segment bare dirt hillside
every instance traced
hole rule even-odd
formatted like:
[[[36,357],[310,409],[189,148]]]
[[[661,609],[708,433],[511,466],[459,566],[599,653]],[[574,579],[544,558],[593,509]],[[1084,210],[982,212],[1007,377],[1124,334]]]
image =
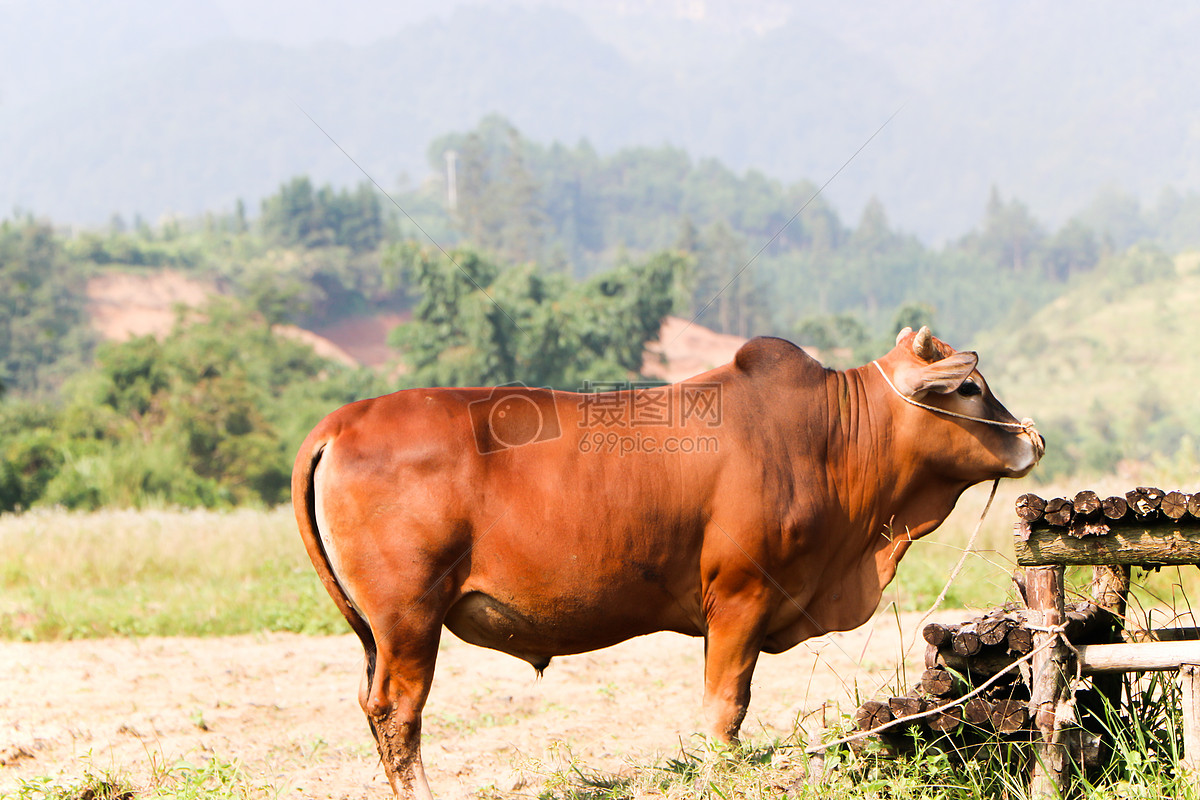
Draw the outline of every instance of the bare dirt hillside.
[[[648,377],[674,383],[732,361],[737,351],[748,340],[742,337],[719,333],[679,317],[668,316],[663,321],[657,341],[648,343],[645,350],[642,373]],[[806,353],[820,361],[826,355],[814,348],[803,347]],[[828,354],[844,360],[849,354],[842,351],[835,351]]]
[[[353,367],[361,365],[361,361],[334,341],[308,330],[292,325],[275,325],[272,330],[277,334],[309,345],[319,355],[327,359]]]
[[[152,335],[161,338],[167,335],[174,325],[179,307],[200,308],[211,298],[225,293],[219,285],[190,278],[172,270],[164,270],[156,273],[107,273],[90,279],[86,290],[87,310],[93,328],[102,338],[113,341],[124,341],[135,336]],[[395,357],[385,341],[390,329],[404,320],[403,316],[385,314],[350,320],[320,331],[311,331],[290,325],[275,326],[276,333],[310,344],[319,355],[350,366],[366,365],[379,368]]]
[[[738,350],[747,340],[741,337],[718,333],[682,318],[669,316],[662,323],[658,340],[647,344],[643,363],[642,372],[647,377],[672,383],[680,381],[731,361]]]
[[[88,769],[114,771],[145,783],[154,765],[172,765],[183,758],[197,764],[210,758],[240,762],[252,783],[279,788],[280,796],[333,799],[389,796],[357,698],[362,650],[352,636],[319,637],[267,634],[213,639],[117,639],[37,644],[0,642],[0,796],[37,776],[79,777]],[[627,764],[648,764],[699,743],[702,642],[670,633],[644,637],[598,652],[554,660],[541,680],[524,661],[462,643],[446,633],[425,718],[425,760],[436,795],[445,798],[475,798],[483,787],[534,796],[549,766],[562,766],[572,754],[590,767],[617,772]],[[858,630],[813,640],[779,656],[762,656],[754,680],[754,699],[743,731],[753,741],[791,734],[798,719],[814,731],[837,715],[834,705],[851,712],[856,691],[869,697],[885,684],[908,686],[921,671],[910,657],[906,679],[897,678],[896,666],[903,648],[910,645],[919,615],[882,613]]]
[[[108,272],[90,279],[86,288],[87,310],[93,328],[106,340],[123,341],[136,336],[151,335],[162,337],[169,332],[175,321],[177,306],[196,307],[203,305],[211,296],[221,293],[214,284],[192,279],[170,269],[151,274]]]
[[[392,329],[412,318],[410,313],[403,314],[379,314],[370,316],[349,318],[329,326],[316,329],[314,334],[336,344],[360,364],[375,368],[383,368],[396,361],[397,355],[395,350],[388,345],[387,338]]]

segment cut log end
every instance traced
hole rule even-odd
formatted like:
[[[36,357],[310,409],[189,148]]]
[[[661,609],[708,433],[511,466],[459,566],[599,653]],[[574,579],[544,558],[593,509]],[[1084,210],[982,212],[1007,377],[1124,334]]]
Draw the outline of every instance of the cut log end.
[[[1116,496],[1111,496],[1102,501],[1102,512],[1105,517],[1111,520],[1118,520],[1122,519],[1128,514],[1129,510],[1128,502],[1124,497]]]
[[[924,628],[922,633],[923,637],[927,644],[939,647],[947,643],[952,635],[952,627],[937,623],[929,623]]]
[[[1002,733],[1014,733],[1021,730],[1028,724],[1028,708],[1026,703],[1015,699],[1002,699],[993,704],[990,715],[990,722],[995,729]]]
[[[926,669],[922,676],[921,686],[924,692],[932,696],[943,697],[950,695],[954,689],[954,679],[950,672],[942,668],[934,668]]]
[[[979,653],[982,647],[982,643],[978,634],[975,630],[967,629],[963,628],[952,636],[952,647],[955,653],[962,656],[973,656]]]
[[[1088,490],[1083,490],[1076,494],[1072,501],[1072,504],[1076,517],[1089,518],[1094,518],[1100,514],[1102,506],[1100,498],[1094,491]]]
[[[1137,517],[1144,519],[1154,517],[1158,511],[1165,494],[1162,490],[1154,487],[1139,487],[1126,493],[1126,501],[1129,507]]]
[[[868,700],[860,706],[855,715],[855,723],[859,730],[865,731],[872,730],[893,720],[894,716],[888,703],[872,700]]]
[[[1189,496],[1187,506],[1188,517],[1200,519],[1200,491]]]
[[[1021,496],[1016,501],[1015,508],[1017,515],[1022,521],[1029,522],[1036,522],[1041,520],[1046,506],[1046,500],[1035,494],[1029,493]]]
[[[1160,509],[1164,516],[1172,520],[1180,520],[1187,512],[1189,496],[1179,491],[1171,491],[1164,496],[1160,503]]]
[[[966,702],[963,707],[963,720],[968,723],[977,727],[983,727],[990,726],[991,720],[992,708],[993,704],[985,699],[977,696]]]
[[[1027,628],[1018,626],[1011,629],[1006,638],[1007,645],[1009,652],[1019,655],[1025,655],[1032,651],[1033,647],[1033,637],[1032,632]]]
[[[889,698],[888,704],[894,718],[900,718],[912,716],[922,713],[926,708],[925,701],[919,697],[902,696]]]
[[[982,644],[986,646],[996,646],[1005,641],[1008,633],[1015,624],[1012,620],[1002,616],[985,618],[976,625],[976,631]]]
[[[941,712],[932,715],[928,718],[927,725],[930,729],[938,732],[947,733],[957,729],[961,724],[963,720],[963,709],[959,706],[953,706]]]
[[[1071,501],[1061,497],[1048,500],[1047,502],[1043,518],[1046,523],[1053,526],[1066,526],[1072,521],[1074,514],[1074,509]]]

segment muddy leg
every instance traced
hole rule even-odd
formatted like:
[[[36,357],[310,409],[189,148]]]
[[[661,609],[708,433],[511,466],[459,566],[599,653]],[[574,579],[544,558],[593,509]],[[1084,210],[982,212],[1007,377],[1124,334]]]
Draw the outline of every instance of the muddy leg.
[[[431,685],[440,633],[440,625],[425,630],[398,629],[381,636],[373,670],[368,666],[369,683],[360,698],[375,737],[382,762],[395,796],[404,800],[431,800],[432,796],[427,782],[420,755],[421,713]]]
[[[432,800],[432,795],[425,775],[420,755],[420,714],[413,716],[393,710],[372,717],[371,721],[376,733],[378,748],[395,797],[407,800]]]

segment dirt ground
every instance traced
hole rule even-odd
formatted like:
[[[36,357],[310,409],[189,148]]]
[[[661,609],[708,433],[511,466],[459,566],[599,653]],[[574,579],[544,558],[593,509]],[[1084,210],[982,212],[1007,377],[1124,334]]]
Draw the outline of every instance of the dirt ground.
[[[276,787],[284,797],[349,798],[390,796],[357,698],[362,652],[353,636],[319,637],[272,634],[208,639],[116,639],[38,644],[0,642],[0,796],[16,790],[19,780],[39,776],[81,777],[89,766],[145,780],[155,765],[212,758],[239,762],[254,784]],[[441,798],[475,797],[484,790],[535,796],[546,770],[572,755],[591,768],[618,771],[626,764],[647,764],[699,743],[702,641],[667,633],[640,638],[606,650],[554,660],[541,680],[524,661],[462,643],[446,632],[425,717],[424,758],[433,790]],[[918,680],[923,646],[910,646],[920,615],[881,614],[860,629],[807,642],[780,656],[763,655],[755,674],[752,705],[742,732],[752,741],[790,734],[799,718],[811,729],[820,728],[823,703],[827,719],[853,710],[856,690],[864,699],[898,683],[896,668],[903,647],[910,649],[905,686]],[[938,619],[962,619],[962,611],[938,613]]]

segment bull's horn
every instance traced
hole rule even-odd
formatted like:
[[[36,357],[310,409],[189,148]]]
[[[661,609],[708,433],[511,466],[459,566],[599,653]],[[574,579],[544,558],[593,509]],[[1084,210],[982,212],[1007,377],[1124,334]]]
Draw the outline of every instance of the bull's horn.
[[[936,359],[936,354],[933,347],[931,331],[928,326],[923,326],[918,332],[914,338],[913,343],[913,350],[917,357],[923,360],[931,361]]]
[[[912,333],[912,327],[904,327],[897,335],[895,344],[899,345],[902,340],[908,335]]]

